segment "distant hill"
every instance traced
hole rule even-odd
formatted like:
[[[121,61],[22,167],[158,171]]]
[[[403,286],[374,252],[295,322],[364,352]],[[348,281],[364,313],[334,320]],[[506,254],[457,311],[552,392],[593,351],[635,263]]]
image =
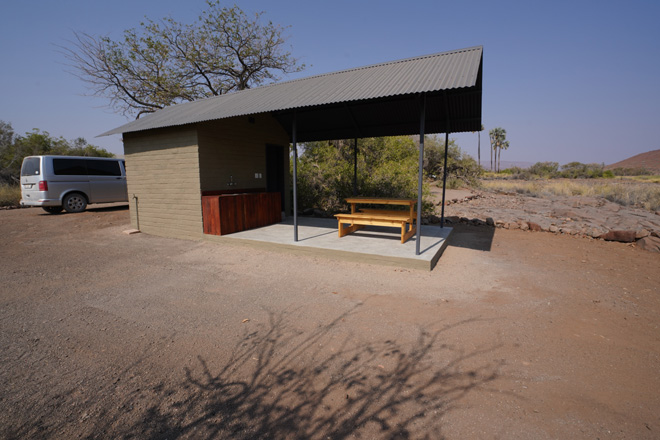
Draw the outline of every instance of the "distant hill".
[[[655,173],[660,173],[660,149],[636,155],[616,163],[606,166],[605,169],[624,168],[644,168],[652,171]]]

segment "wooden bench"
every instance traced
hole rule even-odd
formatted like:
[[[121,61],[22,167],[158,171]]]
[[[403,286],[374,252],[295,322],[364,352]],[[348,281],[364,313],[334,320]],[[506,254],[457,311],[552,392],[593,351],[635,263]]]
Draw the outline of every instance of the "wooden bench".
[[[414,235],[416,231],[414,224],[416,217],[416,213],[414,210],[415,200],[407,199],[398,199],[366,198],[352,198],[346,199],[346,202],[351,204],[351,214],[335,214],[338,221],[338,232],[340,238],[364,227],[368,225],[378,226],[401,227],[401,243],[405,243],[408,239]],[[357,210],[356,204],[387,205],[398,205],[409,206],[411,210],[395,210],[364,208]]]

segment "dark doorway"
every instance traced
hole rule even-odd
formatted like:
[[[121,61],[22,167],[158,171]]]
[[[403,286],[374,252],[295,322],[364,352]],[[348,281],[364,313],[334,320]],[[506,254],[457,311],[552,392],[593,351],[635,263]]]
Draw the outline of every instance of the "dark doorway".
[[[284,211],[285,189],[285,184],[284,155],[285,151],[284,147],[276,145],[266,145],[266,188],[267,192],[279,192],[281,196],[281,210]]]

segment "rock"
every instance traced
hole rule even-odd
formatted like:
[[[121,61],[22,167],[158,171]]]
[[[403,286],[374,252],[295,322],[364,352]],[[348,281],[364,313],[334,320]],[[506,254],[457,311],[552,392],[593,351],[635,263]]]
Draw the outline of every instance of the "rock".
[[[646,237],[650,235],[650,231],[649,231],[645,229],[641,229],[636,231],[635,238],[638,240]]]
[[[570,220],[574,218],[578,218],[578,216],[574,211],[566,209],[554,209],[551,214],[555,217],[558,218],[566,218]]]
[[[464,223],[469,223],[469,219],[466,217],[462,217],[461,216],[460,221]]]
[[[555,233],[559,232],[559,227],[555,225],[550,225],[548,229],[549,231],[550,232]]]
[[[518,221],[518,224],[521,230],[525,231],[529,229],[529,226],[527,222],[523,221]]]
[[[533,222],[528,222],[528,226],[529,230],[537,232],[542,231],[542,227],[538,224]]]
[[[635,231],[615,230],[611,230],[606,233],[601,235],[600,238],[609,241],[615,241],[627,243],[635,242],[635,235],[636,235]]]
[[[660,253],[660,238],[656,237],[648,236],[641,239],[636,243],[641,249],[652,252]]]
[[[461,219],[457,216],[447,216],[449,217],[445,217],[445,221],[449,223],[456,224],[458,224],[460,220]]]
[[[489,226],[494,226],[495,224],[494,219],[490,217],[487,217],[486,220],[486,224]]]
[[[512,222],[508,223],[508,229],[520,229],[520,225],[516,222]]]
[[[603,236],[603,231],[597,228],[591,228],[587,233],[587,235],[593,238],[599,238],[602,234]]]

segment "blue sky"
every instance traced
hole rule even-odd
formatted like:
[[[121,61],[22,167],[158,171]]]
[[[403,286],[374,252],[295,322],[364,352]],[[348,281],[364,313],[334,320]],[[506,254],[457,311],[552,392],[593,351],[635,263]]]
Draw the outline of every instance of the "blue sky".
[[[499,126],[506,128],[511,147],[501,159],[514,161],[599,162],[612,163],[636,154],[660,148],[656,126],[660,113],[660,1],[561,1],[545,2],[523,1],[382,1],[338,0],[330,2],[257,0],[236,2],[246,12],[266,11],[265,18],[279,24],[292,26],[287,30],[292,53],[309,66],[306,70],[285,80],[409,57],[480,45],[484,45],[483,122],[487,130]],[[206,6],[204,0],[118,0],[4,1],[0,18],[0,119],[11,123],[19,135],[36,128],[70,139],[80,136],[115,153],[123,154],[120,136],[94,138],[98,134],[127,122],[126,118],[107,109],[102,99],[85,96],[85,84],[70,74],[56,45],[66,45],[74,30],[118,38],[124,29],[138,26],[144,15],[154,19],[170,16],[191,23]],[[476,158],[477,134],[454,134],[461,148]],[[487,158],[487,134],[482,133],[482,159]]]

